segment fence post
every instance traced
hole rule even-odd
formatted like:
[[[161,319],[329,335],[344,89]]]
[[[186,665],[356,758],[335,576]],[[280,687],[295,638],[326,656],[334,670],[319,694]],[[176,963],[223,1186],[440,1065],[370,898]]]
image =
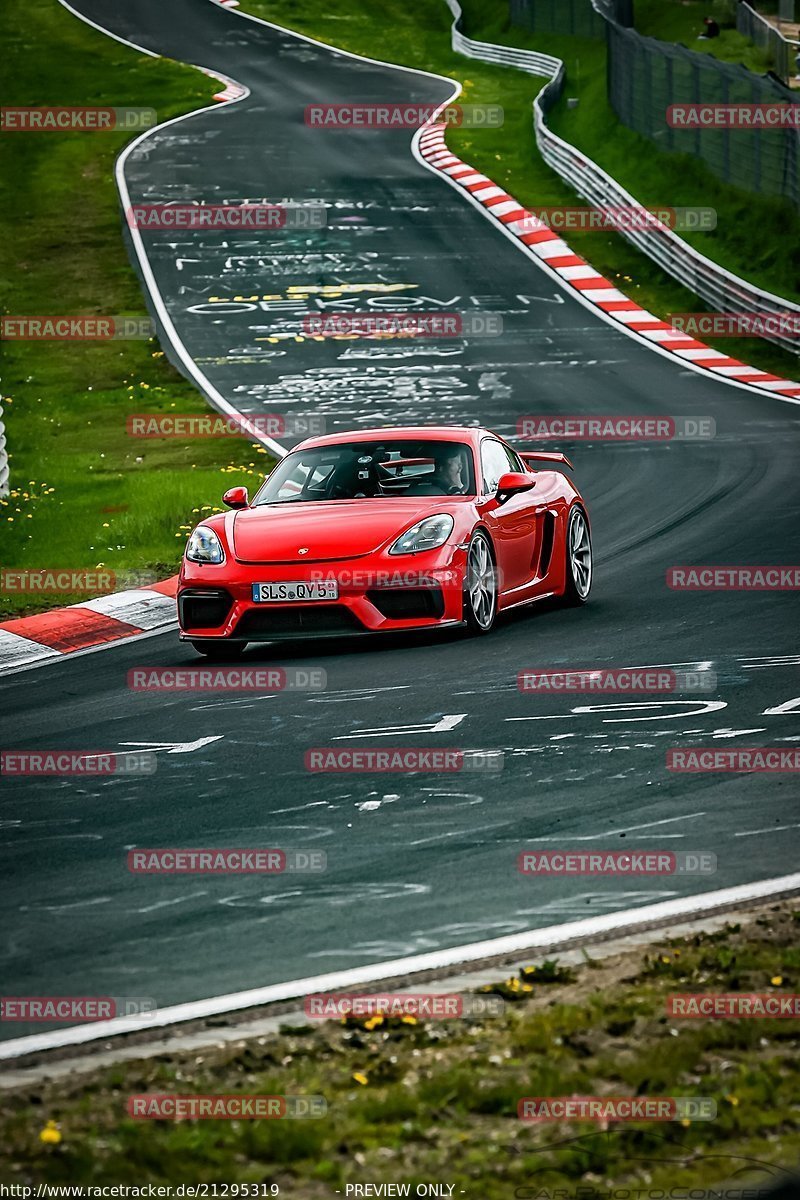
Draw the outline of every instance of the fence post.
[[[9,491],[9,470],[5,431],[4,423],[2,419],[3,413],[2,403],[0,406],[0,497],[4,497],[8,495]]]

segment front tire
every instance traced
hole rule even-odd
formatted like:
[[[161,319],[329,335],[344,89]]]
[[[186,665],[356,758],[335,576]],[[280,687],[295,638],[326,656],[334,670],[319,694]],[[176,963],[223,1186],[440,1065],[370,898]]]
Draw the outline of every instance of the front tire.
[[[469,542],[464,580],[464,618],[469,633],[473,635],[482,635],[490,632],[496,619],[498,602],[497,589],[497,573],[490,543],[485,533],[477,531]]]
[[[240,642],[215,641],[209,639],[205,640],[191,640],[192,645],[197,652],[213,661],[237,660],[245,649],[246,643]]]
[[[569,516],[566,537],[566,578],[563,603],[569,606],[579,606],[585,604],[590,593],[593,576],[593,556],[590,530],[586,515],[582,509],[576,506],[572,510]]]

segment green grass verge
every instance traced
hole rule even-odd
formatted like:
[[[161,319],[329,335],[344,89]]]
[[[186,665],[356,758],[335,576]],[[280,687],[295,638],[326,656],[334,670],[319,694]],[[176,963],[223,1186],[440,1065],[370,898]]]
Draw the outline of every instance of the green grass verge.
[[[645,204],[656,206],[702,205],[718,210],[717,231],[687,236],[704,254],[757,284],[800,301],[800,218],[789,205],[726,187],[693,157],[659,153],[651,142],[621,126],[608,105],[605,90],[605,46],[600,40],[533,34],[509,25],[506,5],[492,0],[463,0],[466,33],[477,39],[541,50],[565,59],[568,79],[565,96],[550,120],[554,130],[590,155]],[[412,7],[394,0],[377,7],[368,0],[334,0],[322,7],[313,0],[243,0],[243,7],[251,12],[350,51],[440,73],[463,83],[465,102],[503,104],[506,119],[501,130],[452,129],[447,133],[448,146],[528,206],[576,205],[576,194],[542,162],[533,137],[531,103],[543,82],[512,69],[488,66],[450,51],[450,14],[443,0],[420,0]],[[706,306],[617,234],[572,231],[567,238],[577,252],[645,307],[665,318],[671,312],[704,311]],[[760,339],[715,339],[707,341],[727,353],[780,375],[796,378],[800,369],[797,357]],[[566,108],[566,96],[580,97],[577,109]]]
[[[774,61],[768,52],[759,47],[735,29],[735,4],[709,4],[708,0],[636,0],[634,7],[635,28],[642,34],[664,41],[679,43],[699,53],[706,53],[723,61],[737,63],[758,74],[763,74],[774,67]],[[704,31],[703,18],[708,15],[716,18],[721,29],[720,37],[701,41],[699,35]]]
[[[541,964],[491,988],[508,1000],[502,1015],[446,1021],[362,1020],[283,1029],[279,1034],[108,1067],[58,1082],[30,1084],[0,1099],[0,1172],[6,1181],[87,1184],[225,1182],[276,1185],[286,1197],[327,1198],[350,1183],[411,1183],[439,1181],[476,1200],[556,1195],[607,1196],[610,1189],[693,1190],[736,1177],[737,1184],[766,1183],[800,1158],[800,1128],[793,1108],[800,1084],[800,1036],[796,1020],[686,1020],[666,1016],[666,998],[671,993],[796,992],[799,973],[798,914],[788,902],[748,915],[747,924],[676,938],[654,936],[646,956],[638,949],[564,972]],[[664,1124],[522,1123],[516,1115],[520,1097],[570,1095],[710,1096],[718,1106],[716,1120]],[[284,1095],[323,1095],[328,1105],[326,1117],[303,1121],[135,1121],[125,1115],[128,1096],[145,1093]]]
[[[217,506],[230,471],[242,479],[265,459],[245,439],[178,441],[133,439],[125,433],[126,416],[133,412],[205,412],[206,402],[167,362],[154,341],[68,342],[4,342],[2,395],[10,458],[12,495],[0,504],[0,567],[90,569],[101,563],[114,572],[149,571],[161,579],[177,570],[184,536],[202,506]],[[3,251],[2,310],[11,314],[146,314],[145,303],[125,249],[113,169],[115,158],[131,135],[113,132],[13,132],[1,137],[0,195],[8,236]],[[8,0],[3,13],[5,105],[130,105],[156,108],[159,121],[210,103],[217,84],[186,66],[143,56],[88,27],[53,0]],[[0,594],[0,618],[83,599],[82,595],[35,596]]]

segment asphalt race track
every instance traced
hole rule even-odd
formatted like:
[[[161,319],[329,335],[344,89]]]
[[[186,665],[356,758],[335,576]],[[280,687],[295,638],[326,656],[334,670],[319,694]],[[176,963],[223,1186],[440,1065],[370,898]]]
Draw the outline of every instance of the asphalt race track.
[[[145,234],[152,269],[179,337],[213,387],[242,411],[326,418],[329,429],[418,422],[483,423],[516,441],[517,419],[532,414],[624,414],[714,418],[717,436],[699,441],[564,444],[592,514],[597,573],[585,610],[533,609],[503,620],[489,638],[469,641],[460,636],[249,649],[243,662],[325,669],[326,691],[206,695],[132,692],[126,682],[130,667],[199,664],[172,632],[8,675],[0,684],[6,749],[118,750],[133,742],[161,746],[155,776],[96,779],[3,779],[0,809],[5,907],[0,969],[9,994],[152,995],[160,1006],[392,959],[788,873],[798,862],[800,815],[792,775],[671,774],[664,763],[670,747],[794,746],[800,738],[796,597],[792,592],[678,592],[666,587],[666,569],[681,564],[787,564],[797,561],[800,487],[796,466],[799,407],[684,370],[588,312],[410,153],[410,133],[317,131],[303,124],[303,108],[317,101],[444,100],[451,90],[444,81],[339,55],[201,0],[76,0],[83,15],[148,49],[222,72],[250,88],[249,98],[190,117],[146,138],[127,160],[126,177],[133,201],[316,200],[326,204],[325,228],[244,235]],[[296,325],[310,295],[348,309],[418,307],[501,314],[503,335],[414,344],[295,340]],[[532,847],[704,850],[717,855],[717,874],[640,880],[529,879],[516,872],[517,854]],[[282,846],[326,851],[328,871],[317,876],[133,876],[125,855],[134,846]],[[715,672],[715,690],[666,696],[548,696],[520,694],[516,680],[522,668],[670,665]],[[502,749],[505,770],[491,774],[310,775],[303,767],[310,746]],[[5,1024],[1,1037],[30,1031]]]

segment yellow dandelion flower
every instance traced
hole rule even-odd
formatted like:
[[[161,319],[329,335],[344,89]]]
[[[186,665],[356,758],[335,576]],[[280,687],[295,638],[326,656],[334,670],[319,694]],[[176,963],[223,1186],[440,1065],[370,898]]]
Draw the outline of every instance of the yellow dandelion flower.
[[[366,1086],[368,1083],[368,1079],[367,1075],[362,1072],[355,1072],[352,1076],[353,1080],[363,1086]]]
[[[62,1135],[56,1122],[50,1119],[39,1133],[39,1139],[43,1144],[50,1145],[58,1145],[62,1140]]]
[[[783,979],[782,975],[777,975],[771,977],[770,983],[775,986],[779,986],[783,983]]]

